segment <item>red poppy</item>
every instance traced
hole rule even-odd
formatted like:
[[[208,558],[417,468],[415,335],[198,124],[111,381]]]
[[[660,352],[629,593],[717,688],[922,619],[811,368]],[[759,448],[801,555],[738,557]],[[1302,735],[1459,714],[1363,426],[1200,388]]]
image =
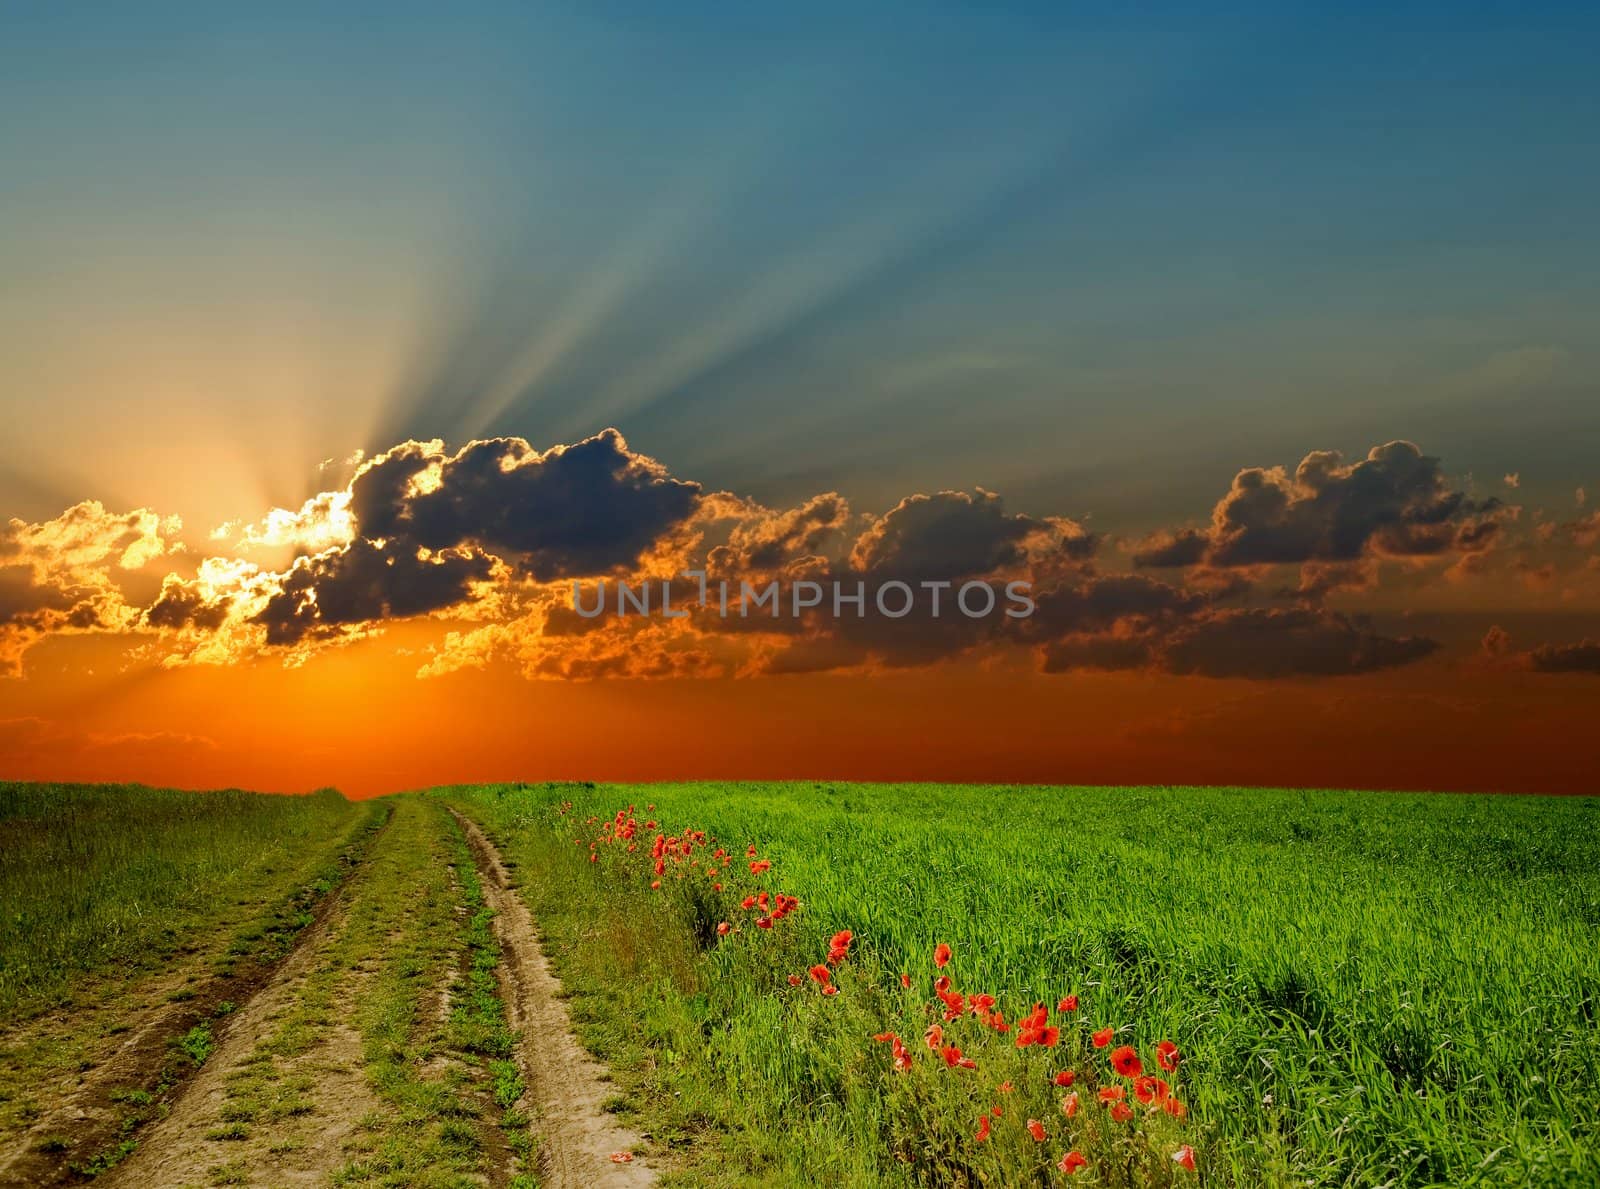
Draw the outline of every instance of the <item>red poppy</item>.
[[[1026,1127],[1035,1142],[1044,1142],[1046,1135],[1045,1129],[1043,1125],[1039,1120],[1029,1118],[1026,1123]]]
[[[757,927],[767,930],[771,930],[773,923],[773,918],[769,916],[762,916],[757,918],[756,923]]]
[[[1142,1076],[1134,1080],[1133,1091],[1136,1098],[1147,1106],[1156,1105],[1165,1101],[1171,1095],[1168,1083],[1158,1077]]]
[[[749,865],[750,871],[754,874],[760,874],[765,872],[770,869],[771,864],[770,860],[754,860]]]
[[[1063,997],[1059,1002],[1057,1008],[1058,1012],[1073,1012],[1079,1009],[1078,995],[1072,994]]]
[[[791,974],[786,977],[790,985],[798,987],[803,983],[804,979],[800,976],[796,974]]]
[[[1142,1072],[1142,1062],[1133,1046],[1125,1044],[1117,1047],[1110,1055],[1110,1062],[1113,1068],[1120,1076],[1131,1078],[1139,1076]]]
[[[1194,1152],[1191,1145],[1184,1144],[1172,1156],[1173,1162],[1190,1172],[1195,1170]]]
[[[1092,1034],[1092,1042],[1096,1048],[1105,1048],[1110,1044],[1115,1034],[1115,1029],[1111,1027],[1107,1027]]]
[[[1098,1094],[1099,1100],[1104,1104],[1109,1104],[1121,1101],[1126,1096],[1123,1088],[1119,1086],[1109,1086],[1101,1088]]]
[[[887,1043],[891,1042],[895,1044],[900,1043],[900,1039],[897,1033],[892,1031],[886,1031],[873,1035],[874,1041],[881,1043]]]
[[[1125,1122],[1133,1117],[1133,1110],[1125,1103],[1118,1102],[1111,1108],[1111,1116],[1114,1121],[1119,1122]]]
[[[1062,1099],[1061,1106],[1061,1113],[1068,1118],[1074,1117],[1079,1109],[1080,1101],[1079,1092],[1073,1091]]]
[[[947,965],[951,959],[952,955],[951,947],[947,944],[943,943],[939,943],[936,947],[934,957],[935,966],[941,969]]]
[[[833,996],[838,994],[839,990],[837,986],[832,984],[827,984],[822,987],[822,994],[825,996]]]
[[[831,975],[827,967],[821,964],[817,964],[810,968],[809,973],[811,978],[816,982],[825,986],[831,982]]]
[[[757,901],[755,895],[751,895],[745,897],[741,902],[741,908],[747,910],[753,909],[756,905]]]
[[[986,1113],[981,1119],[976,1133],[973,1139],[977,1142],[984,1142],[989,1138],[990,1132],[990,1118]]]
[[[717,929],[718,936],[726,936],[731,930],[730,922],[724,921],[718,924]]]
[[[1064,1070],[1055,1074],[1053,1081],[1056,1086],[1061,1087],[1068,1087],[1072,1086],[1075,1080],[1075,1072],[1072,1070]]]
[[[900,976],[900,980],[903,988],[908,989],[911,987],[911,979],[908,973],[902,973]]]
[[[1014,1088],[1011,1082],[1008,1080],[1001,1083],[997,1088],[998,1092],[1002,1094],[1008,1094],[1012,1092]]]
[[[652,881],[651,886],[652,890],[658,890],[661,886],[661,881],[658,879]]]
[[[1073,1175],[1080,1169],[1086,1166],[1088,1161],[1075,1149],[1065,1153],[1057,1164],[1057,1168],[1062,1172],[1068,1175]]]
[[[952,984],[949,977],[941,975],[935,981],[934,985],[936,993],[942,993],[949,990]]]
[[[924,1039],[927,1046],[930,1050],[937,1050],[942,1043],[943,1031],[941,1024],[933,1023],[925,1032]]]
[[[1169,1072],[1175,1071],[1181,1059],[1181,1055],[1176,1045],[1169,1040],[1163,1040],[1156,1047],[1156,1061],[1162,1070]]]
[[[1175,1098],[1169,1097],[1161,1105],[1162,1109],[1168,1114],[1177,1119],[1184,1119],[1187,1115],[1187,1108],[1182,1102]]]

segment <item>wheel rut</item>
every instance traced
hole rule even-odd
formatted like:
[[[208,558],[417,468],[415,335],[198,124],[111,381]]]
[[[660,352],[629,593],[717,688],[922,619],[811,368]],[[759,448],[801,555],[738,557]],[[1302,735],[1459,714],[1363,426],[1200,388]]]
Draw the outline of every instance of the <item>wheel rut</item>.
[[[629,1153],[642,1142],[639,1134],[625,1127],[603,1107],[608,1095],[604,1067],[586,1052],[576,1039],[558,981],[543,951],[534,916],[513,888],[504,863],[492,842],[469,817],[450,810],[467,838],[502,951],[500,970],[501,990],[508,1021],[519,1037],[519,1053],[529,1097],[538,1114],[542,1141],[539,1156],[541,1182],[556,1189],[618,1189],[655,1184],[655,1174],[641,1161],[614,1162],[613,1155]]]

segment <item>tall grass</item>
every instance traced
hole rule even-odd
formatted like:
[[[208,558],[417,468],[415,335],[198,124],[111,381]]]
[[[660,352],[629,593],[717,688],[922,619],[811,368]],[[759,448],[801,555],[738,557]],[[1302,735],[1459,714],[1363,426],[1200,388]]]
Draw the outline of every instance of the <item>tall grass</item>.
[[[241,902],[281,896],[321,867],[368,811],[330,790],[299,798],[227,791],[200,794],[129,786],[0,783],[0,1020],[13,1019],[60,999],[78,975],[117,963],[141,963],[173,952],[197,925],[230,921]]]
[[[899,970],[926,980],[935,943],[953,945],[960,985],[993,993],[1011,1008],[1081,992],[1085,1023],[1117,1025],[1142,1048],[1168,1036],[1187,1054],[1181,1073],[1204,1184],[1351,1185],[1600,1184],[1600,858],[1600,801],[1286,791],[701,784],[666,786],[489,787],[448,793],[487,824],[514,855],[591,1038],[627,1067],[635,1102],[665,1135],[714,1135],[719,1157],[688,1179],[713,1182],[749,1176],[856,1184],[981,1180],[957,1151],[906,1162],[902,1092],[864,1032],[890,1026],[914,1035],[922,1018],[898,991]],[[583,820],[633,804],[668,831],[698,826],[733,850],[753,841],[773,863],[769,883],[804,902],[782,939],[749,931],[718,943],[706,923],[741,917],[732,881],[721,898],[618,879],[607,863],[587,863]],[[789,991],[782,976],[818,959],[834,929],[854,929],[860,958],[834,1001]],[[933,1137],[945,1122],[913,1111],[911,1123]]]

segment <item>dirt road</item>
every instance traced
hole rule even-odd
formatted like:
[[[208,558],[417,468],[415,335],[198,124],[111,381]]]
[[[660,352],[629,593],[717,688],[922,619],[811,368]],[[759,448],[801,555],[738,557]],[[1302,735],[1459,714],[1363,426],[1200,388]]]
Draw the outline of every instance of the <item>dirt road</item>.
[[[655,1182],[637,1151],[642,1142],[605,1110],[606,1074],[579,1046],[531,916],[492,844],[473,822],[420,798],[403,800],[288,950],[253,975],[198,983],[200,994],[169,1003],[178,971],[126,1010],[108,1004],[96,1026],[118,1040],[16,1147],[0,1151],[0,1187],[87,1183],[127,1189],[225,1185],[293,1186],[472,1182],[505,1189],[531,1173],[542,1187],[631,1187]],[[463,990],[485,946],[497,963],[498,998],[486,1003]],[[524,1089],[521,1102],[506,1103],[501,1056],[511,1047]],[[476,866],[482,902],[468,897],[461,875]],[[493,911],[493,942],[480,922],[484,905]],[[500,1037],[499,1048],[484,1042],[486,1023]]]

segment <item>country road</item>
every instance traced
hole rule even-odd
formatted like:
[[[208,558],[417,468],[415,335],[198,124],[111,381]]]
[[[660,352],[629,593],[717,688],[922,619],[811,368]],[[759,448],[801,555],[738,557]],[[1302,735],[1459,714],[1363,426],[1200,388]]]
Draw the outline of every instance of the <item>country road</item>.
[[[196,952],[95,1025],[98,1033],[121,1038],[41,1092],[42,1109],[24,1134],[0,1137],[0,1187],[94,1182],[116,1189],[221,1185],[305,1186],[451,1181],[498,1186],[642,1186],[655,1180],[636,1152],[643,1142],[604,1110],[605,1073],[578,1045],[531,913],[513,888],[498,852],[474,822],[433,802],[405,797],[348,861],[346,873],[282,952],[247,976],[206,974],[220,955]],[[487,997],[468,993],[474,967],[473,916],[492,910],[492,989]],[[7,1037],[9,1052],[49,1046],[59,1019],[38,1021],[36,1037]],[[103,1169],[88,1163],[107,1152]]]

